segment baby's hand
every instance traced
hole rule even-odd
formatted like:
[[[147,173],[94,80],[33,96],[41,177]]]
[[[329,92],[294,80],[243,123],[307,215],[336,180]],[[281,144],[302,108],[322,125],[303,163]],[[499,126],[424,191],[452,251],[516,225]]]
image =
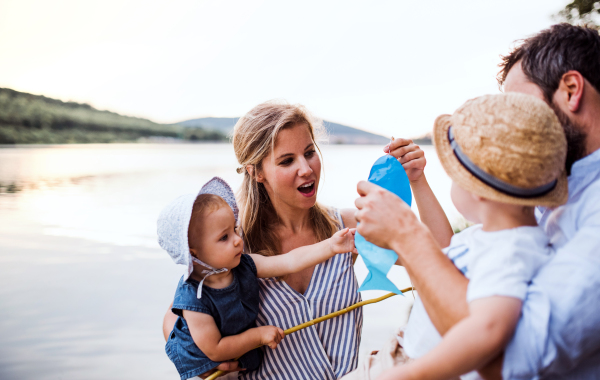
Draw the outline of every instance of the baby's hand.
[[[273,326],[264,326],[258,327],[260,334],[261,339],[260,341],[261,345],[268,345],[271,349],[275,349],[284,337],[285,335],[284,331],[280,328]]]
[[[397,159],[403,166],[410,182],[414,182],[421,178],[426,164],[424,152],[418,145],[414,144],[412,140],[399,138],[394,140],[384,147],[384,152],[388,153]]]
[[[356,229],[345,228],[335,233],[330,239],[330,246],[333,253],[336,254],[348,252],[352,252],[358,254],[354,244],[354,236]]]

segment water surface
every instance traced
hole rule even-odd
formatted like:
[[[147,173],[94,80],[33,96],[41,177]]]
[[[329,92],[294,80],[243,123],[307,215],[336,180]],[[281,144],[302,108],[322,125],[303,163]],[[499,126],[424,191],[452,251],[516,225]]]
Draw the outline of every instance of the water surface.
[[[237,164],[231,144],[99,144],[95,145],[0,146],[0,317],[0,379],[124,379],[137,378],[154,379],[177,378],[177,373],[165,354],[161,328],[161,322],[182,272],[158,246],[156,239],[156,218],[162,207],[180,194],[197,192],[204,183],[214,176],[221,176],[236,190],[242,181],[236,171]],[[322,149],[324,162],[318,197],[321,203],[341,208],[353,206],[357,181],[367,178],[370,167],[383,152],[379,146],[324,145]],[[376,349],[405,319],[413,297],[397,297],[366,307],[361,351]],[[443,171],[432,147],[426,147],[428,180],[452,221],[458,215],[449,198],[450,181]],[[389,277],[400,287],[411,286],[403,268],[394,268]],[[360,259],[355,267],[360,282],[366,274]],[[382,293],[365,291],[362,298],[372,298]]]

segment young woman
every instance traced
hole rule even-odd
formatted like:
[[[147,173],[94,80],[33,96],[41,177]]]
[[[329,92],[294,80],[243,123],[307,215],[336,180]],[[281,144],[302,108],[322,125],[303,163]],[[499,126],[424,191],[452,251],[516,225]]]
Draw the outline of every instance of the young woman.
[[[355,227],[354,209],[336,210],[318,204],[316,198],[321,172],[321,163],[315,138],[321,127],[302,106],[268,102],[257,106],[240,119],[234,128],[233,143],[239,165],[238,171],[244,178],[238,197],[245,251],[269,256],[321,241],[330,237],[340,228]],[[349,252],[334,257],[321,264],[281,278],[260,279],[260,308],[257,325],[273,325],[286,329],[359,302],[358,285],[353,271],[354,255]],[[357,366],[362,324],[361,308],[297,332],[285,338],[275,350],[263,347],[264,357],[263,364],[258,370],[246,373],[240,378],[252,380],[273,378],[282,379],[336,379],[353,370]],[[177,316],[168,311],[163,328],[166,337],[172,329]],[[236,364],[224,364],[219,369],[237,370]]]

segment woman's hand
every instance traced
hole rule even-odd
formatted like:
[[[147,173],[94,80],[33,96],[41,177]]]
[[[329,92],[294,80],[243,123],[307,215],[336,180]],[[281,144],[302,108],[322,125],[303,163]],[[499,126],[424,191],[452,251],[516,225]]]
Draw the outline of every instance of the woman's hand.
[[[348,252],[358,254],[354,242],[354,237],[356,230],[355,228],[345,228],[335,233],[330,239],[330,244],[331,250],[333,254],[338,254]]]
[[[403,166],[410,182],[416,182],[422,177],[426,162],[424,151],[410,139],[397,138],[383,148],[384,152],[388,153],[397,159]]]
[[[284,331],[280,328],[273,326],[263,326],[258,328],[260,335],[260,341],[261,345],[265,345],[269,347],[274,350],[284,337],[285,335]]]
[[[219,365],[214,369],[200,375],[198,376],[202,379],[205,379],[217,371],[224,371],[225,373],[232,372],[240,371],[245,369],[239,367],[239,365],[238,361],[231,361],[229,362],[224,362]]]

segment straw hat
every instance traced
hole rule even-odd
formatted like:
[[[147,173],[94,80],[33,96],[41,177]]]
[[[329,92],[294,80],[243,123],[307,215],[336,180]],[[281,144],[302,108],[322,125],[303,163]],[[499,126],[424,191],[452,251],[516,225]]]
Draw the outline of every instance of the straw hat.
[[[443,167],[452,180],[466,190],[484,198],[504,203],[521,205],[554,207],[566,203],[568,196],[568,187],[565,168],[566,151],[567,145],[563,130],[553,110],[543,101],[530,95],[515,93],[507,93],[495,95],[488,95],[469,100],[452,115],[441,115],[436,119],[433,134],[434,145]]]

